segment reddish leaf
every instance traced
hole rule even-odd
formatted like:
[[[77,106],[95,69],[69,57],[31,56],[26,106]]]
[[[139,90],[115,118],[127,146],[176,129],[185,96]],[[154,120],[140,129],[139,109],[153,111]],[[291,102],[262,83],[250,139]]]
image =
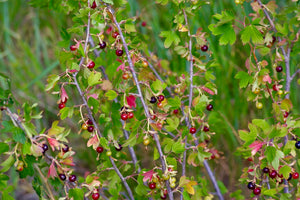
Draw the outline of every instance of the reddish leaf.
[[[211,90],[208,88],[204,86],[201,88],[206,92],[212,95],[216,94]]]
[[[87,143],[87,147],[89,147],[93,145],[93,148],[96,149],[99,145],[99,141],[97,135],[95,135],[95,136],[89,139]]]
[[[47,138],[50,145],[53,151],[55,150],[55,147],[59,148],[59,143],[56,139],[52,138]]]
[[[253,172],[255,170],[253,169],[250,168],[250,170],[249,168],[247,172],[250,173],[248,172]]]
[[[73,73],[79,71],[75,69],[72,70],[68,70],[68,72]]]
[[[125,63],[122,63],[117,69],[118,72],[120,70],[124,71],[125,67]]]
[[[52,178],[57,177],[57,173],[55,167],[54,162],[52,162],[49,168],[48,173],[48,178],[51,177]]]
[[[149,171],[142,174],[143,177],[144,175],[143,182],[145,182],[148,180],[151,180],[154,173],[154,170],[153,169]]]
[[[69,157],[61,161],[60,162],[60,163],[71,166],[75,166],[75,164],[73,162],[73,157]]]
[[[251,153],[253,157],[261,148],[264,143],[265,142],[258,141],[254,141],[253,143],[248,146],[252,149]]]
[[[95,99],[98,99],[98,94],[94,94],[96,93],[92,94],[91,94],[87,96],[87,100],[91,97]]]
[[[272,82],[271,78],[268,74],[264,76],[263,79],[264,82],[268,82],[270,85]]]
[[[69,97],[68,96],[63,86],[62,85],[60,93],[61,99],[62,102],[66,102]]]
[[[131,95],[127,97],[126,96],[127,103],[130,107],[130,108],[134,107],[135,108],[136,107],[136,103],[135,100],[136,102],[136,97],[132,95]]]

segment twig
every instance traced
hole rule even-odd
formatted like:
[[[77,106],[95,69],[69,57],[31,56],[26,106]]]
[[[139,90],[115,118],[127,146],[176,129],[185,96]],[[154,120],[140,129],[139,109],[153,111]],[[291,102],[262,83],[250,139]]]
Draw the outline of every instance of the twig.
[[[39,167],[35,164],[34,165],[34,166],[38,172],[45,184],[47,190],[49,194],[48,195],[51,200],[55,200],[55,198],[49,185],[47,180],[43,175]]]
[[[134,66],[131,59],[126,41],[119,23],[118,23],[114,14],[114,12],[110,6],[107,6],[108,10],[111,12],[113,20],[115,24],[118,29],[120,38],[121,38],[126,54],[128,60],[129,67],[133,76],[134,81],[135,81],[139,96],[140,99],[142,103],[145,113],[146,117],[150,120],[150,117],[149,110],[144,100],[140,85],[135,71]],[[153,136],[154,140],[156,143],[157,149],[160,156],[160,159],[162,166],[163,171],[167,170],[166,169],[166,165],[160,143],[157,134],[154,134]],[[170,186],[169,181],[165,181],[169,197],[170,200],[172,200],[174,199],[172,190],[171,190]]]
[[[293,80],[297,74],[298,73],[300,73],[300,69],[299,69],[291,76],[291,80]]]

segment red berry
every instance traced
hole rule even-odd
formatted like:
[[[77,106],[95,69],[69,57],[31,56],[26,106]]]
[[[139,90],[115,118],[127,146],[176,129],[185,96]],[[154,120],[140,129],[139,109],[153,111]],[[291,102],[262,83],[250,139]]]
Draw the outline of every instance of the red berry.
[[[71,45],[70,48],[71,51],[76,51],[77,49],[76,45]]]
[[[206,108],[209,112],[210,111],[213,109],[213,105],[212,104],[208,104]]]
[[[98,193],[93,193],[92,195],[92,199],[94,200],[98,200],[100,198],[100,194]]]
[[[202,51],[205,52],[208,50],[208,46],[207,45],[203,45],[201,48]]]
[[[152,189],[152,190],[156,188],[156,183],[152,182],[150,183],[149,184],[149,188]]]
[[[254,161],[253,160],[253,159],[254,158],[250,157],[246,159],[250,162]]]
[[[164,100],[164,96],[163,95],[159,95],[158,97],[158,101],[161,102]]]
[[[65,147],[63,148],[62,149],[63,152],[65,153],[69,151],[69,146],[65,144]]]
[[[278,173],[274,170],[270,171],[269,174],[270,178],[275,178],[277,174]]]
[[[254,189],[253,192],[255,195],[259,195],[261,193],[261,189],[257,187],[257,188]]]
[[[95,1],[93,1],[91,8],[94,9],[98,6],[97,5]]]
[[[59,178],[63,181],[66,180],[66,175],[64,174],[59,174]]]
[[[91,119],[87,119],[89,120],[86,122],[88,125],[93,125],[93,123]]]
[[[276,69],[277,72],[282,72],[283,71],[283,67],[281,66],[277,66]]]
[[[93,126],[88,126],[87,130],[89,131],[87,132],[93,132],[94,128]]]
[[[294,179],[298,179],[299,177],[299,173],[296,172],[292,174],[292,178]]]
[[[104,150],[104,148],[100,146],[96,148],[96,150],[98,153],[102,153]]]
[[[118,49],[117,51],[116,49],[116,55],[118,56],[122,56],[123,54],[123,50],[122,49]]]
[[[121,119],[125,121],[126,120],[128,119],[128,114],[126,113],[122,113],[121,115]]]
[[[151,115],[150,119],[151,117],[151,120],[155,120],[156,119],[156,115]]]
[[[113,38],[118,38],[116,37],[120,34],[117,32],[113,32],[112,35]]]
[[[144,28],[147,24],[144,20],[141,24]]]
[[[129,74],[125,72],[126,73],[123,73],[122,77],[125,81],[126,80],[129,78]]]
[[[209,131],[209,127],[205,126],[204,125],[203,130],[204,132],[208,132]]]
[[[59,109],[63,109],[65,107],[65,103],[60,103],[58,106]]]
[[[94,61],[90,61],[87,66],[90,70],[91,69],[94,68],[95,64]]]
[[[190,129],[190,133],[193,134],[195,134],[197,130],[196,129],[195,127],[191,127]]]
[[[76,175],[72,175],[70,176],[69,177],[69,181],[71,182],[75,182],[77,178]]]
[[[103,41],[102,43],[99,43],[100,49],[104,49],[106,46],[106,42]]]
[[[176,108],[173,112],[173,114],[178,114],[179,112],[178,108],[177,110]]]
[[[130,112],[128,114],[128,119],[130,119],[134,117],[134,113]]]
[[[61,99],[61,103],[62,103],[66,104],[68,99],[69,98],[65,98],[63,99],[65,100]]]
[[[283,116],[285,117],[283,118],[287,118],[289,116],[289,112],[285,111]]]
[[[159,108],[162,108],[163,106],[162,102],[158,102],[157,105]]]
[[[276,91],[278,91],[279,90],[278,85],[274,84],[273,86],[273,90]]]

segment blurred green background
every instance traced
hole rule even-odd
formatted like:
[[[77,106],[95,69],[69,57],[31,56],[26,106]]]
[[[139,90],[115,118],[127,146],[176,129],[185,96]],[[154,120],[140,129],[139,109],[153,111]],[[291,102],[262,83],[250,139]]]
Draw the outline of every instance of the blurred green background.
[[[0,36],[1,40],[0,47],[0,71],[6,74],[11,78],[13,95],[19,103],[26,102],[30,104],[39,103],[38,109],[44,110],[44,119],[36,122],[39,130],[50,126],[53,120],[57,119],[57,100],[54,95],[44,92],[47,76],[54,73],[58,74],[65,70],[65,66],[60,66],[57,58],[58,44],[62,37],[70,37],[70,43],[72,37],[66,34],[66,29],[72,25],[71,16],[49,10],[45,8],[32,8],[26,0],[0,1]],[[251,10],[249,3],[244,3],[244,8],[235,5],[234,0],[217,0],[211,5],[205,5],[190,22],[194,32],[200,27],[207,32],[209,47],[219,64],[215,71],[216,78],[215,83],[218,89],[218,95],[214,96],[214,111],[211,118],[211,129],[217,131],[212,143],[218,150],[224,152],[222,159],[210,162],[217,178],[223,182],[230,192],[240,189],[244,190],[245,186],[241,186],[238,181],[243,165],[250,164],[235,152],[240,143],[237,137],[237,129],[246,129],[249,121],[255,118],[266,117],[270,116],[270,103],[265,102],[263,110],[256,110],[254,102],[247,102],[246,90],[240,90],[238,82],[234,77],[238,71],[245,70],[245,61],[249,54],[249,47],[243,46],[239,38],[233,46],[219,46],[217,37],[213,36],[208,29],[208,25],[214,22],[213,15],[224,10],[229,10],[235,13],[238,19],[242,19],[244,14],[248,15]],[[169,60],[174,71],[181,72],[186,70],[186,65],[179,56],[170,54],[163,46],[163,40],[159,36],[160,31],[171,29],[174,10],[169,6],[165,7],[157,5],[154,1],[146,1],[142,0],[134,1],[129,1],[131,9],[131,16],[138,15],[142,20],[147,22],[148,29],[142,31],[151,38],[149,49],[161,58]],[[300,96],[296,94],[299,88],[294,80],[292,84],[292,100],[295,108],[299,108],[300,102]],[[300,58],[296,58],[292,63],[293,72]],[[75,122],[67,121],[70,126],[77,130]],[[88,155],[82,163],[83,167],[88,165]],[[286,0],[276,1],[281,6],[285,5]],[[294,111],[299,114],[299,109]],[[76,133],[73,139],[76,140]]]

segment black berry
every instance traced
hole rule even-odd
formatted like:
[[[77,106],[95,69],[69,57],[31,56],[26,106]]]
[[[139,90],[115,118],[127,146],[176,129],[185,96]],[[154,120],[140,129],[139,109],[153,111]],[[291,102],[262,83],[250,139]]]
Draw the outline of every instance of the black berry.
[[[277,72],[282,72],[283,71],[283,67],[281,66],[277,66],[276,69]]]
[[[66,180],[66,175],[64,174],[59,174],[59,178],[63,181]]]
[[[65,147],[63,148],[62,149],[63,152],[65,153],[69,151],[69,146],[65,144]]]
[[[247,186],[248,188],[248,189],[252,190],[255,189],[255,183],[251,182],[249,182]]]
[[[47,144],[43,144],[42,149],[43,147],[43,153],[44,153],[49,149]]]
[[[93,126],[88,126],[87,130],[89,131],[87,132],[93,132],[94,128]]]
[[[150,103],[154,104],[154,102],[155,104],[157,100],[156,97],[152,96],[150,100]]]
[[[269,173],[269,168],[265,167],[264,167],[262,171],[264,172],[262,173]]]
[[[300,149],[300,141],[296,141],[295,146],[297,149]]]
[[[201,51],[206,52],[208,50],[208,46],[207,45],[204,45],[201,47]]]
[[[102,43],[99,43],[100,49],[104,49],[106,46],[106,42],[103,41]]]
[[[204,132],[208,132],[209,131],[209,127],[205,126],[204,125],[203,130]]]
[[[118,151],[121,151],[123,147],[122,146],[121,144],[118,144],[119,147],[118,148],[116,147],[114,148]]]

